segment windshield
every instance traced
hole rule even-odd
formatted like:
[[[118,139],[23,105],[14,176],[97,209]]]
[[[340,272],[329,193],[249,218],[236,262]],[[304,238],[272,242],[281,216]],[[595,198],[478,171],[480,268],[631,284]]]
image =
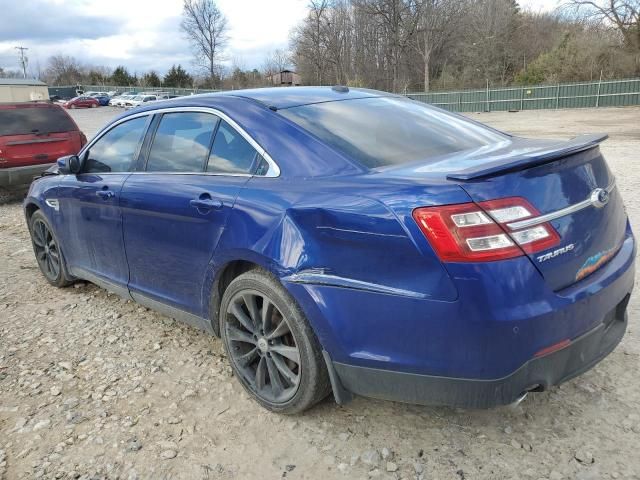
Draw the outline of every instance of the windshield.
[[[476,148],[503,141],[507,138],[505,135],[461,117],[430,107],[423,103],[398,97],[378,97],[320,103],[282,109],[278,112],[340,151],[370,168],[410,163],[460,151]]]
[[[65,132],[70,131],[77,131],[76,127],[68,115],[59,107],[30,107],[8,108],[0,108],[0,136],[9,135],[17,135],[35,133],[41,134]]]

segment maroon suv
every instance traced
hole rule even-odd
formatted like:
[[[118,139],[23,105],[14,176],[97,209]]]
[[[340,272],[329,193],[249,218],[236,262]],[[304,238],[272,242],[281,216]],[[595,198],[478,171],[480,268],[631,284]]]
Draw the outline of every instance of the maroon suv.
[[[33,178],[49,168],[60,157],[77,153],[87,140],[74,121],[60,106],[48,103],[0,103],[0,187],[29,184]]]

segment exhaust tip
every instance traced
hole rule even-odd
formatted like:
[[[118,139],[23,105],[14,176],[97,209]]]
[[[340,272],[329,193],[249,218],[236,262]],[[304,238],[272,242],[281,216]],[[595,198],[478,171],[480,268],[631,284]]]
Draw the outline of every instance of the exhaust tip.
[[[525,391],[519,395],[512,403],[508,405],[509,407],[514,408],[520,405],[528,395],[529,393],[529,391]]]

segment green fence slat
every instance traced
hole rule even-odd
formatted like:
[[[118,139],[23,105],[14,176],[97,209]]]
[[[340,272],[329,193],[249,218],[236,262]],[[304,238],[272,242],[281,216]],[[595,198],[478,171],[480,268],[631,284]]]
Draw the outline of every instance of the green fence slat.
[[[490,111],[527,110],[565,108],[587,108],[613,106],[625,106],[640,105],[640,78],[633,79],[609,80],[597,80],[549,85],[519,86],[489,89],[489,101],[487,106],[487,89],[435,92],[416,92],[406,94],[408,97],[452,111],[461,112],[468,112],[485,111],[488,105]]]

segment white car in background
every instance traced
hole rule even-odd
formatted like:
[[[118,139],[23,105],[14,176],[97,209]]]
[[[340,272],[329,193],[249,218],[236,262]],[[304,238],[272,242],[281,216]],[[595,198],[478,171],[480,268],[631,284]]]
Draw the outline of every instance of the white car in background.
[[[125,94],[114,97],[110,100],[109,105],[111,106],[120,107],[124,107],[125,102],[131,99],[137,95],[134,94]]]
[[[84,96],[94,97],[101,96],[109,96],[107,92],[97,91],[90,91],[84,93]]]
[[[155,101],[158,99],[156,95],[139,94],[132,98],[125,101],[123,106],[128,109],[137,107],[147,102]]]

